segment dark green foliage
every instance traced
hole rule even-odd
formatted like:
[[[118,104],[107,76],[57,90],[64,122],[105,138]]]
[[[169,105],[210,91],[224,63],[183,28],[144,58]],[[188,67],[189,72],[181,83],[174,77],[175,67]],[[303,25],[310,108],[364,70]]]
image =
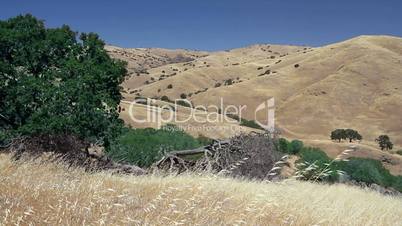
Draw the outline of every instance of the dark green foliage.
[[[121,98],[120,85],[126,73],[124,62],[111,59],[104,49],[104,42],[94,33],[87,34],[83,33],[77,39],[77,33],[65,25],[59,28],[45,28],[43,22],[29,15],[15,17],[5,21],[0,21],[0,127],[3,132],[9,135],[62,134],[74,134],[84,138],[100,139],[108,143],[109,138],[117,135],[122,123],[118,117],[117,108]]]
[[[288,150],[289,154],[296,154],[300,152],[302,150],[303,146],[303,142],[298,140],[292,140],[289,144]]]
[[[351,142],[355,140],[362,140],[362,136],[355,130],[350,129],[346,129],[345,132],[346,138],[350,140],[348,141]]]
[[[187,95],[184,93],[183,92],[180,96],[180,98],[185,99],[187,98]]]
[[[233,84],[233,80],[232,79],[228,79],[224,81],[224,84],[228,86]]]
[[[173,87],[172,83],[171,85],[170,83],[167,87],[167,89],[172,89]]]
[[[169,97],[165,95],[161,97],[161,100],[167,102],[172,102],[169,98]]]
[[[316,175],[323,171],[327,169],[328,175],[329,176],[326,176],[324,180],[329,182],[333,182],[337,180],[338,179],[337,168],[335,164],[331,164],[332,160],[328,157],[326,153],[318,148],[305,147],[299,152],[300,158],[297,162],[299,165],[298,169],[306,172],[304,174],[304,178],[310,178],[314,174]],[[314,164],[316,166],[315,170],[311,171],[307,171],[305,169]],[[320,178],[321,181],[324,178]]]
[[[288,139],[283,138],[279,138],[277,142],[277,150],[283,153],[288,153],[288,149],[289,143],[287,140]]]
[[[338,176],[337,172],[341,171],[350,177],[350,179],[360,182],[364,182],[368,184],[374,183],[384,187],[391,187],[399,191],[402,191],[402,176],[394,176],[386,169],[384,167],[380,161],[372,159],[354,158],[350,158],[349,161],[335,161],[328,157],[325,152],[317,148],[304,147],[299,154],[301,156],[297,163],[307,163],[298,167],[299,170],[303,170],[312,164],[314,164],[318,166],[316,170],[319,172],[323,170],[327,167],[329,169],[330,173],[329,177],[325,177],[325,181],[333,182],[337,180]]]
[[[167,125],[158,130],[153,128],[139,129],[129,129],[113,143],[107,153],[112,159],[137,165],[141,167],[148,167],[162,156],[163,152],[167,152],[177,150],[192,149],[201,146],[200,142],[173,125]]]
[[[319,165],[323,165],[326,163],[332,162],[331,161],[331,160],[327,155],[325,152],[318,148],[306,147],[302,149],[299,154],[301,158],[301,160],[306,161],[312,163],[316,161],[318,164]]]
[[[399,150],[395,152],[399,155],[402,155],[402,150]]]
[[[402,176],[394,176],[393,182],[392,183],[392,187],[397,190],[401,192],[402,192]]]
[[[358,132],[358,131],[351,129],[337,129],[333,131],[332,131],[330,136],[331,138],[331,140],[336,140],[340,142],[347,139],[351,142],[355,140],[359,140],[359,141],[363,139],[361,135]]]
[[[186,107],[190,107],[191,109],[192,105],[192,104],[187,101],[183,100],[178,100],[177,99],[176,104],[179,105]]]
[[[380,161],[372,159],[352,158],[347,162],[342,162],[338,163],[338,167],[342,169],[346,173],[350,176],[350,178],[357,181],[369,183],[369,184],[374,183],[382,186],[389,187],[393,186],[394,180],[394,176],[390,174],[388,170],[384,168]]]
[[[338,140],[338,142],[341,142],[341,140],[346,139],[346,134],[344,129],[337,129],[331,132],[331,140]]]
[[[302,150],[303,146],[303,142],[298,140],[293,140],[290,142],[288,141],[284,138],[279,138],[277,142],[277,150],[283,153],[290,154],[294,155],[299,153]]]
[[[380,145],[378,146],[382,149],[380,150],[392,150],[393,146],[393,144],[390,139],[388,135],[380,135],[375,141]]]

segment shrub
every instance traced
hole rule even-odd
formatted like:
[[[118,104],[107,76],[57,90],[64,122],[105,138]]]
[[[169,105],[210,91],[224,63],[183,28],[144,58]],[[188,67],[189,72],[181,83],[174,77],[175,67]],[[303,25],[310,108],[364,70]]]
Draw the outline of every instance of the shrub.
[[[301,65],[298,64],[295,64],[294,67],[297,68]]]
[[[312,180],[333,182],[338,179],[338,173],[337,168],[335,164],[331,164],[332,160],[328,157],[326,153],[318,148],[305,147],[299,152],[300,158],[297,162],[297,166],[298,170],[296,174],[300,179],[307,180]]]
[[[173,87],[172,83],[171,85],[170,83],[167,87],[167,89],[172,89]]]
[[[370,184],[374,183],[383,186],[387,187],[392,186],[394,181],[394,177],[390,174],[388,170],[384,168],[381,162],[377,160],[372,159],[352,158],[347,162],[342,162],[338,163],[338,168],[340,168],[349,175],[351,179],[358,181],[363,182]]]
[[[185,99],[187,98],[187,95],[184,93],[183,92],[180,96],[180,98]]]
[[[182,100],[178,100],[177,99],[176,104],[179,105],[186,107],[190,107],[191,109],[192,105],[192,104],[187,101]]]
[[[176,150],[193,149],[201,146],[200,142],[173,125],[167,125],[158,130],[153,128],[137,129],[127,129],[111,146],[107,151],[107,154],[114,160],[137,165],[141,167],[148,167],[157,160],[162,157],[163,153]]]
[[[303,142],[299,140],[292,140],[289,144],[288,149],[288,153],[291,154],[296,154],[300,152],[302,150],[303,146]]]
[[[288,139],[283,138],[279,138],[277,142],[277,150],[283,153],[288,153],[288,149],[289,143],[287,140]]]
[[[225,80],[224,84],[230,86],[228,85],[232,85],[233,84],[233,80],[232,79],[228,79],[226,80]]]
[[[171,101],[168,96],[165,95],[161,97],[161,99],[162,101],[171,102]]]
[[[402,150],[399,150],[395,152],[397,153],[395,154],[402,155]]]
[[[353,180],[370,184],[374,183],[384,187],[392,187],[402,193],[402,176],[394,176],[386,169],[384,167],[380,161],[372,159],[355,158],[355,157],[348,159],[348,161],[343,161],[333,160],[327,156],[325,152],[317,148],[305,147],[299,152],[300,158],[297,162],[298,172],[302,179],[316,179],[317,174],[324,171],[327,176],[319,178],[320,180],[332,182],[337,180],[340,173],[348,175],[352,181]]]
[[[220,84],[219,82],[215,84],[215,88],[220,87],[221,86],[221,82]]]

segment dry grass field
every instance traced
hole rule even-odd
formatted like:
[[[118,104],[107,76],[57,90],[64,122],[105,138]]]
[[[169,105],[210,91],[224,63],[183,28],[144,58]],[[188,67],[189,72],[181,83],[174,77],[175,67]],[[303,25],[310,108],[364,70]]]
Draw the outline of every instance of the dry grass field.
[[[7,225],[366,225],[402,225],[402,198],[384,196],[378,193],[344,185],[322,185],[304,182],[288,181],[277,183],[256,182],[223,178],[209,175],[155,176],[144,176],[140,177],[111,175],[107,173],[87,173],[80,169],[70,169],[60,164],[53,164],[34,161],[14,164],[8,155],[0,154],[0,225]]]

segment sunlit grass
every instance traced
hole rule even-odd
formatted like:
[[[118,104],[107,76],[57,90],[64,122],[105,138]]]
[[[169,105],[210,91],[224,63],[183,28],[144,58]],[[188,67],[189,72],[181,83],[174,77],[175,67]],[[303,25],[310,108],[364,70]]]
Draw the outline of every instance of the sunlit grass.
[[[381,225],[401,225],[402,199],[383,195],[373,192],[343,185],[320,185],[306,182],[290,181],[279,183],[254,182],[224,178],[207,175],[157,176],[159,175],[137,177],[131,176],[118,176],[105,173],[90,174],[78,169],[70,169],[60,164],[41,163],[37,162],[15,163],[11,162],[9,156],[2,154],[0,158],[0,222],[5,225],[21,224],[52,225],[220,225],[224,224],[237,225]]]

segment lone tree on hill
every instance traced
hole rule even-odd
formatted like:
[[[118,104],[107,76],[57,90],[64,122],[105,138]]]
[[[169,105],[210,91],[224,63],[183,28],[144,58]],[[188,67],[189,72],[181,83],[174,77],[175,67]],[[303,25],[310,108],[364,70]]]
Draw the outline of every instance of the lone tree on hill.
[[[393,146],[393,144],[390,139],[388,135],[380,135],[375,141],[380,145],[378,146],[382,149],[380,150],[392,150]]]
[[[28,14],[19,16],[0,22],[0,143],[9,138],[20,135],[33,136],[43,134],[66,134],[75,135],[83,139],[94,139],[104,141],[106,146],[112,137],[118,134],[123,124],[118,117],[117,107],[121,99],[120,86],[126,74],[125,63],[121,61],[111,59],[104,49],[104,42],[94,33],[79,33],[72,31],[68,25],[57,28],[46,28],[43,22]]]

